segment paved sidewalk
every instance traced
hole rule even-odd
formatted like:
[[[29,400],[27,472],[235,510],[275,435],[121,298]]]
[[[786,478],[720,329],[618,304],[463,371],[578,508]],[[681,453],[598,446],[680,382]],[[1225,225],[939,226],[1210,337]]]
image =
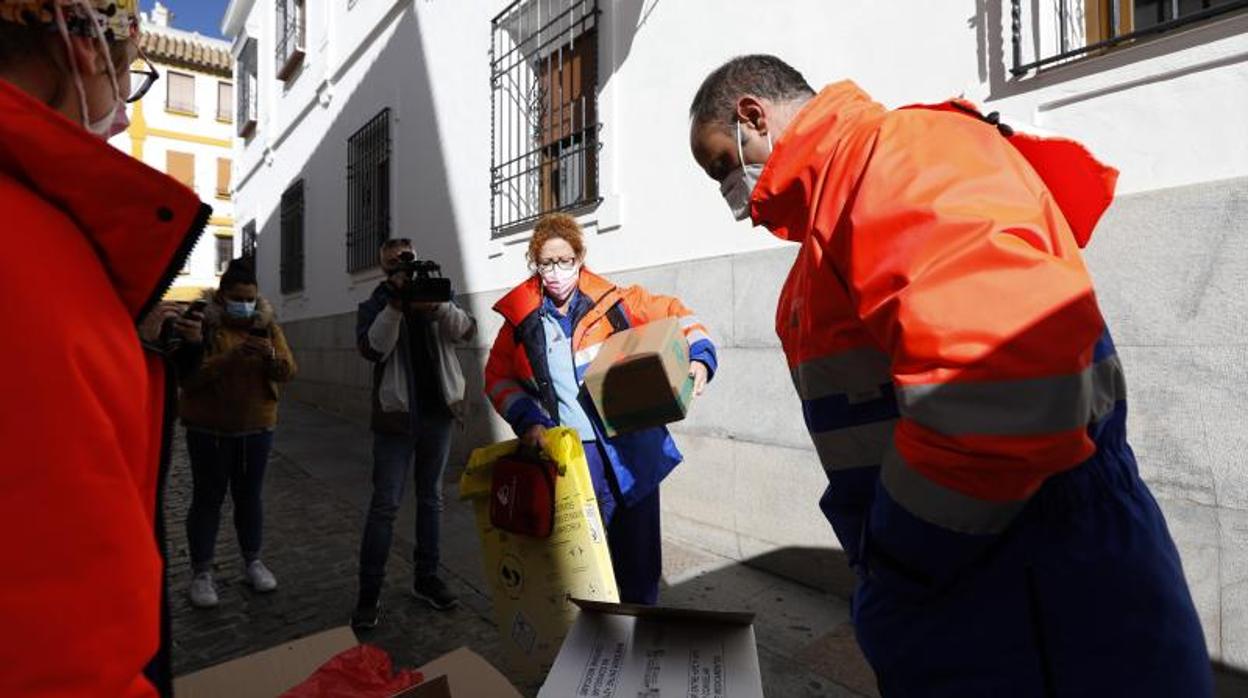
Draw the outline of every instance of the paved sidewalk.
[[[186,593],[190,576],[183,523],[190,496],[190,475],[181,433],[177,439],[168,495],[175,674],[182,674],[347,622],[354,601],[357,550],[371,485],[371,435],[364,427],[296,403],[285,403],[267,478],[264,558],[279,579],[280,589],[269,595],[256,595],[244,584],[227,501],[217,551],[220,607],[207,611],[191,608]],[[756,630],[767,695],[786,698],[874,696],[873,679],[854,642],[845,600],[698,550],[696,543],[668,537],[664,549],[665,605],[757,612]],[[443,558],[445,578],[463,602],[458,610],[438,614],[407,594],[412,574],[410,558],[414,529],[414,512],[410,489],[400,513],[383,602],[386,612],[382,626],[360,638],[389,650],[399,665],[415,666],[464,644],[503,668],[470,507],[456,498],[458,467],[452,462],[446,480]],[[537,686],[522,686],[526,694],[535,694]]]

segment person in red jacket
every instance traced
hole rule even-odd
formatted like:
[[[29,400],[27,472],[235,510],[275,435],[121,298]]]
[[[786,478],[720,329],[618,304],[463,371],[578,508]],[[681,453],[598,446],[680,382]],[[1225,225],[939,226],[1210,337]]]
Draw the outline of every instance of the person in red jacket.
[[[168,692],[167,665],[147,676],[145,669],[161,649],[162,569],[157,535],[160,462],[168,447],[166,366],[152,346],[162,322],[178,310],[157,305],[201,233],[210,212],[189,189],[109,146],[103,139],[125,127],[125,103],[142,95],[153,77],[132,83],[129,67],[139,56],[136,0],[0,1],[0,206],[5,253],[0,256],[0,293],[5,305],[5,331],[0,353],[0,439],[5,451],[0,463],[0,617],[7,639],[0,643],[0,696],[150,696]],[[136,326],[148,317],[142,340]]]
[[[1139,474],[1126,434],[1125,378],[1079,251],[1112,198],[1116,174],[1075,142],[1022,135],[961,101],[887,111],[851,82],[832,83],[816,95],[799,72],[776,57],[754,55],[732,60],[706,77],[691,106],[691,145],[695,160],[719,186],[736,220],[748,220],[801,247],[780,297],[775,321],[807,426],[829,481],[820,503],[859,578],[852,607],[857,636],[886,696],[1209,696],[1213,685],[1204,638],[1165,519]]]

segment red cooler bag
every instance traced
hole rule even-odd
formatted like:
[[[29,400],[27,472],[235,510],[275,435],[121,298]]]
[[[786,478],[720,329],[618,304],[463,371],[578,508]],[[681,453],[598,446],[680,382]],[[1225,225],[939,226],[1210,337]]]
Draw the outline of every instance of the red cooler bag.
[[[555,509],[555,485],[558,474],[557,465],[550,460],[531,459],[518,456],[508,456],[494,462],[491,487],[490,516],[491,525],[507,532],[539,538],[549,538],[553,529]]]

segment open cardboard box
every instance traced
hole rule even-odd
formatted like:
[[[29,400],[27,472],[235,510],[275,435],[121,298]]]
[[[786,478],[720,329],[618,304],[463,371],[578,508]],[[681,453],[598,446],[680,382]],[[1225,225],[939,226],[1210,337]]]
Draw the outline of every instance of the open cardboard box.
[[[338,654],[358,644],[353,631],[344,626],[242,657],[175,679],[174,691],[178,698],[274,698],[304,681],[320,666]],[[423,683],[399,693],[402,698],[520,698],[521,694],[488,662],[467,648],[461,648],[438,658],[419,668],[425,679]]]
[[[708,698],[762,698],[761,674],[753,625],[753,614],[652,607],[573,600],[581,611],[539,693],[539,698],[566,698],[596,696],[696,696]]]

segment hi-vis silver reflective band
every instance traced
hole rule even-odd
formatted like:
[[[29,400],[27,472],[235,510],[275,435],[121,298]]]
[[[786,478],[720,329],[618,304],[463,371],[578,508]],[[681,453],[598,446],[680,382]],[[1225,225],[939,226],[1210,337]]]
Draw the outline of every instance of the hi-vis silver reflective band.
[[[892,442],[897,419],[889,419],[884,421],[810,434],[825,472],[832,472],[858,468],[879,466],[883,454]]]
[[[993,534],[1002,532],[1025,506],[1026,501],[993,502],[969,496],[935,483],[912,469],[891,444],[886,448],[882,464],[881,483],[892,498],[901,506],[924,521],[950,530],[977,535]]]
[[[793,381],[800,398],[804,400],[816,399],[836,394],[845,394],[852,402],[864,396],[879,397],[880,386],[891,381],[891,372],[889,356],[875,349],[859,348],[805,361],[792,370]]]
[[[507,379],[503,379],[498,381],[488,389],[488,396],[495,401],[499,400],[504,393],[509,390],[515,390],[523,392],[520,384],[513,380]]]
[[[945,435],[1032,435],[1066,431],[1079,428],[1103,418],[1112,411],[1116,402],[1126,398],[1125,381],[1118,355],[1112,355],[1079,373],[1027,380],[907,386],[897,389],[899,409],[902,415],[928,428]]]
[[[510,379],[504,379],[498,381],[488,389],[488,394],[492,401],[497,402],[502,399],[499,409],[500,414],[506,415],[513,405],[523,399],[532,399],[525,390],[521,383]],[[500,397],[509,391],[512,392],[504,399]]]
[[[591,363],[601,350],[603,342],[600,342],[576,352],[574,359],[577,366],[583,366]]]

